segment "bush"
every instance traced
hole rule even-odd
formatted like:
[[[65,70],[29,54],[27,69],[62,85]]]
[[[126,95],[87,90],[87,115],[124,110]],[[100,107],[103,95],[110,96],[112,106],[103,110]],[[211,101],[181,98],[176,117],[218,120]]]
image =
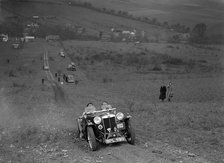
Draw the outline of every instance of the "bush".
[[[50,56],[49,59],[50,61],[54,61],[54,58]]]
[[[16,77],[16,76],[13,70],[10,71],[8,76],[11,77]]]
[[[54,26],[52,25],[53,26],[47,25],[42,25],[37,29],[36,34],[36,36],[42,38],[44,38],[48,35],[59,35],[62,40],[68,40],[72,39],[79,40],[87,40],[85,39],[92,40],[98,40],[98,37],[96,36],[79,34],[75,31],[69,29],[59,25]]]
[[[23,82],[23,84],[13,83],[12,87],[13,86],[14,87],[18,87],[22,88],[26,86],[25,85]]]
[[[175,58],[169,57],[164,61],[161,63],[166,64],[177,65],[181,65],[184,64],[183,60],[178,58]]]
[[[110,78],[106,77],[103,78],[103,83],[108,83],[114,81]]]
[[[155,65],[152,70],[155,71],[162,71],[162,70],[161,66],[157,65]]]
[[[8,34],[11,37],[21,37],[23,36],[22,32],[23,34],[23,24],[19,21],[11,21],[7,20],[1,24],[0,27],[0,33]]]

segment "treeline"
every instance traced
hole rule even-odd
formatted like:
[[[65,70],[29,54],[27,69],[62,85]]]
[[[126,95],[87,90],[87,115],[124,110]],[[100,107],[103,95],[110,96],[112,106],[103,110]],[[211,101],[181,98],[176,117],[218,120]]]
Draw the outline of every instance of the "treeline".
[[[174,24],[169,24],[167,21],[161,22],[156,18],[140,17],[135,16],[126,11],[117,10],[104,8],[100,8],[93,6],[90,2],[86,2],[74,1],[73,2],[69,2],[69,5],[74,6],[78,6],[83,7],[108,14],[109,14],[126,18],[139,21],[150,24],[150,25],[154,25],[163,27],[169,29],[171,29],[180,33],[189,33],[191,28],[184,25],[178,24],[180,23]]]
[[[23,32],[24,28],[22,23],[19,21],[5,21],[1,23],[0,26],[0,35],[1,33],[4,34],[8,34],[9,36],[16,37],[21,37],[23,36]]]
[[[210,36],[207,35],[207,25],[203,23],[200,23],[195,25],[191,32],[191,36],[189,40],[190,43],[208,44],[224,44],[224,35],[222,34],[214,34]]]
[[[188,41],[189,43],[193,43],[212,44],[223,44],[224,42],[224,34],[216,34],[208,37],[206,33],[207,26],[203,23],[196,24],[191,30],[191,28],[179,23],[173,24],[169,24],[167,21],[161,22],[156,18],[141,17],[137,17],[133,15],[126,11],[117,10],[104,8],[100,8],[93,6],[90,2],[86,2],[74,1],[73,2],[69,2],[69,5],[74,6],[78,6],[83,7],[108,14],[122,17],[126,18],[143,22],[152,25],[154,25],[166,28],[175,31],[179,33],[189,33],[190,37]],[[168,42],[178,43],[182,39],[178,36],[180,35],[176,35],[170,38],[169,38]]]

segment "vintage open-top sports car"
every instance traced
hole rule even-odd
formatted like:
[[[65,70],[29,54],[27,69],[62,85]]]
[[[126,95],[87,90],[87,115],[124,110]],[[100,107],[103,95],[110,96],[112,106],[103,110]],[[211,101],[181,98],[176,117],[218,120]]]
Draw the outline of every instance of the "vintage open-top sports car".
[[[135,134],[134,130],[131,125],[131,120],[130,122],[131,116],[128,114],[124,114],[121,112],[116,113],[116,108],[111,108],[109,109],[101,110],[97,111],[85,112],[82,117],[79,117],[78,122],[82,121],[82,129],[78,128],[79,134],[82,133],[84,139],[86,139],[89,144],[90,149],[93,151],[97,150],[99,143],[111,144],[112,143],[123,142],[127,141],[130,144],[134,145],[135,141]]]

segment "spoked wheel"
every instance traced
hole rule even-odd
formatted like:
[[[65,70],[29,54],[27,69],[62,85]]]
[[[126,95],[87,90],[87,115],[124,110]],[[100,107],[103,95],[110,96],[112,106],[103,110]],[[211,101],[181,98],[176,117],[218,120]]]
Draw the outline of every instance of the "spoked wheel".
[[[93,129],[91,126],[88,126],[87,129],[87,138],[89,145],[90,149],[93,151],[97,150],[98,145],[96,139]]]
[[[127,135],[126,139],[128,143],[134,145],[135,143],[135,132],[131,124],[131,122],[132,121],[128,120],[127,125]]]

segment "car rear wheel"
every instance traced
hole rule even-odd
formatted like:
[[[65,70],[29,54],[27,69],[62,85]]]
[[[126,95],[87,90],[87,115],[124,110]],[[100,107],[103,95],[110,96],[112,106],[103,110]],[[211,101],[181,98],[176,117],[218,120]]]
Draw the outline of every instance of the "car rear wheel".
[[[127,122],[127,135],[126,139],[128,143],[134,145],[135,143],[135,132],[131,124],[131,122],[129,119]]]
[[[93,129],[91,126],[88,126],[87,129],[87,138],[89,145],[90,149],[93,151],[97,150],[98,145],[96,139]]]

